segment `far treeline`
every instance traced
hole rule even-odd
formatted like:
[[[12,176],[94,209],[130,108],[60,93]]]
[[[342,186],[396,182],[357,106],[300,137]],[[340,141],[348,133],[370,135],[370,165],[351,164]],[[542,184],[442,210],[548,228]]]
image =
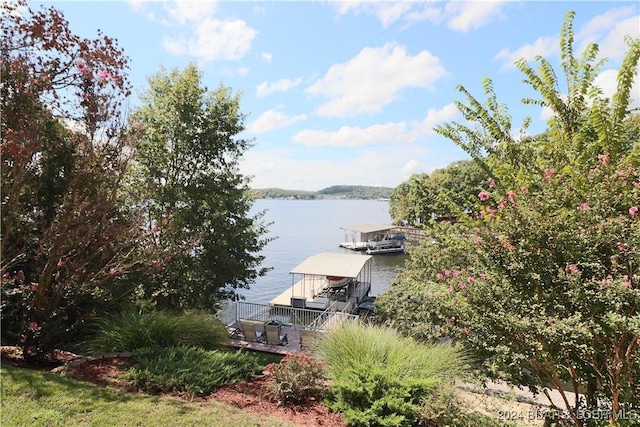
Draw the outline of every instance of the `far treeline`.
[[[316,191],[289,190],[277,188],[253,189],[253,194],[256,199],[303,199],[307,200],[322,199],[389,199],[395,189],[388,187],[360,186],[358,185],[335,185]]]

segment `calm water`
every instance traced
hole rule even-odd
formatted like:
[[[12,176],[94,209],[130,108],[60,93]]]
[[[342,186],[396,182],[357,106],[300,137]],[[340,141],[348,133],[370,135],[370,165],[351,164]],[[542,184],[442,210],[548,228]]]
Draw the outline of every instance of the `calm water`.
[[[388,202],[373,200],[274,200],[263,199],[255,201],[253,213],[266,210],[265,221],[273,223],[270,227],[269,237],[278,237],[264,248],[262,254],[266,257],[263,266],[274,268],[248,290],[239,290],[246,297],[246,301],[261,303],[267,303],[293,284],[289,271],[309,256],[324,252],[363,254],[338,247],[341,242],[346,241],[345,231],[339,228],[355,224],[372,223],[391,224]],[[405,255],[395,255],[374,255],[372,266],[372,284],[371,295],[376,295],[387,289],[397,270],[404,260]]]

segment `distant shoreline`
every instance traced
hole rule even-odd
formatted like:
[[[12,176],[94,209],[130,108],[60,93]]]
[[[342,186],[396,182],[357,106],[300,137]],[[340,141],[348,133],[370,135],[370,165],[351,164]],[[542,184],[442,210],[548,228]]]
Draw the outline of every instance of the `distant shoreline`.
[[[335,185],[318,191],[288,190],[277,188],[251,189],[254,198],[259,199],[307,200],[343,199],[348,200],[376,200],[389,201],[394,189],[389,187],[358,186],[354,185]]]

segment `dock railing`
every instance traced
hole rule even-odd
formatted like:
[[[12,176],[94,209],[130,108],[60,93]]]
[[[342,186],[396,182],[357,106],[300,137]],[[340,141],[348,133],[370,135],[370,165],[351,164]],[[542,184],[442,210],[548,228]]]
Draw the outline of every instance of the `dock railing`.
[[[254,303],[239,301],[237,302],[230,302],[218,312],[217,316],[226,324],[228,325],[240,320],[248,320],[256,322],[266,322],[275,320],[285,325],[296,328],[318,330],[323,329],[331,318],[333,321],[344,320],[354,320],[359,317],[344,311],[332,311],[333,303],[328,309],[323,311]]]

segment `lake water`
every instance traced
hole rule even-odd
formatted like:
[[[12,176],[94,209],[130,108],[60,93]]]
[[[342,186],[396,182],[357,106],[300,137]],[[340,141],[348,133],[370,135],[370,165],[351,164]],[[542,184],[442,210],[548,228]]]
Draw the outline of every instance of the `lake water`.
[[[265,222],[272,222],[268,236],[277,238],[271,242],[263,249],[262,254],[266,257],[262,266],[274,268],[266,276],[259,278],[251,288],[239,290],[240,295],[245,296],[246,301],[266,304],[291,286],[292,280],[289,271],[308,257],[323,252],[364,254],[338,247],[340,243],[346,241],[345,232],[341,227],[363,223],[391,224],[388,201],[368,200],[285,200],[260,199],[254,203],[252,214],[266,209]],[[377,295],[388,288],[396,273],[396,269],[404,262],[405,254],[377,255],[373,257],[371,278],[372,282],[371,295]]]

